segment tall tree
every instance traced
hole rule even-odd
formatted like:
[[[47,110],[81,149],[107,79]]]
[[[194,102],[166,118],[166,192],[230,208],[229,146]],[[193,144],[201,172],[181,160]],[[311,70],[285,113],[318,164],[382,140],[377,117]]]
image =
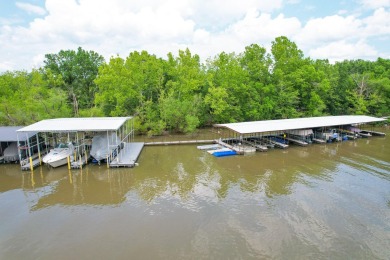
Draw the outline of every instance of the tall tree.
[[[63,81],[62,87],[68,94],[68,99],[73,105],[74,116],[79,116],[79,109],[88,109],[94,106],[94,99],[97,89],[96,85],[94,81],[98,74],[98,67],[104,63],[104,57],[93,51],[87,51],[79,47],[77,51],[71,50],[62,50],[57,54],[45,54],[44,69],[53,74],[61,77]]]
[[[205,120],[201,117],[205,114],[204,103],[202,98],[202,94],[204,90],[205,75],[204,70],[200,63],[200,59],[198,55],[192,55],[189,49],[185,50],[179,50],[178,56],[176,57],[171,53],[168,54],[168,59],[165,64],[165,82],[166,80],[164,91],[159,100],[159,107],[161,114],[161,118],[169,129],[182,132],[192,132]]]
[[[298,70],[304,64],[303,52],[299,50],[296,44],[284,36],[276,38],[272,43],[271,52],[273,60],[272,72],[273,84],[275,87],[275,105],[274,116],[277,118],[289,118],[301,115],[299,107],[299,94],[298,85],[300,74]]]
[[[66,99],[66,94],[61,89],[48,87],[48,83],[39,71],[35,70],[29,73],[21,71],[15,72],[11,72],[0,75],[0,123],[4,125],[23,125],[30,124],[43,119],[62,117],[68,117],[70,114],[70,110],[65,101]]]
[[[246,47],[244,52],[239,59],[246,76],[247,85],[251,91],[248,101],[243,104],[246,108],[247,120],[251,120],[272,119],[272,112],[274,108],[274,103],[272,99],[272,90],[270,89],[271,79],[270,67],[272,62],[268,53],[267,55],[266,49],[256,44],[251,45]]]

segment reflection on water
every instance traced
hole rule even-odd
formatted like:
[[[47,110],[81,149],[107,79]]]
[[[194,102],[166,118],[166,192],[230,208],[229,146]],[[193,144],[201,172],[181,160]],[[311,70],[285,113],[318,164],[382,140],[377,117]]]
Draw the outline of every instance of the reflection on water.
[[[220,158],[216,158],[191,146],[175,146],[145,147],[136,168],[108,169],[104,166],[89,165],[82,170],[69,170],[65,167],[50,169],[45,166],[37,168],[33,173],[20,171],[19,165],[0,165],[0,259],[40,258],[44,259],[61,258],[117,258],[121,259],[136,258],[274,258],[389,259],[390,253],[390,142],[387,136],[340,143],[302,147],[291,146],[288,150],[275,149],[266,153]]]

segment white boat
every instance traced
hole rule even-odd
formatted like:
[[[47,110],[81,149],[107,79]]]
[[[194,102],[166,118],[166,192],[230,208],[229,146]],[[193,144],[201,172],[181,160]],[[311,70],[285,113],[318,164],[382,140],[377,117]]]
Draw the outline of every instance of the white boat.
[[[103,133],[104,134],[99,134],[95,135],[92,139],[92,147],[90,153],[90,154],[96,161],[100,163],[100,161],[105,160],[109,157],[115,157],[119,151],[118,147],[119,147],[120,142],[116,134],[114,133],[111,134],[107,136],[107,134]]]
[[[311,129],[298,129],[294,130],[288,130],[285,132],[291,136],[291,137],[307,143],[312,143],[314,136],[313,130]]]
[[[4,162],[14,162],[19,160],[19,158],[17,144],[16,142],[12,142],[4,151],[3,156],[4,158]]]
[[[50,150],[50,152],[45,156],[42,159],[43,162],[53,167],[58,167],[67,164],[67,158],[70,157],[70,161],[73,161],[74,145],[70,142],[68,143],[59,143],[56,148]]]
[[[342,140],[340,135],[338,133],[336,129],[329,129],[324,131],[318,130],[316,133],[316,137],[325,140],[327,142],[341,141]]]

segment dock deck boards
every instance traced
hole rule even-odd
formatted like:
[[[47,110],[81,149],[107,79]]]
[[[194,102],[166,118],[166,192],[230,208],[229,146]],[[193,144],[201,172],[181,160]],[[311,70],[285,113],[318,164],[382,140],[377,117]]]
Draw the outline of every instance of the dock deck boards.
[[[23,164],[21,167],[22,170],[31,170],[30,163],[30,161],[27,161],[27,163]],[[37,168],[35,167],[40,166],[40,163],[39,158],[35,158],[37,159],[32,160],[32,164],[33,168]]]
[[[366,133],[359,132],[361,133],[358,133],[358,135],[364,138],[367,138],[373,136],[369,133],[366,134]]]
[[[307,146],[308,144],[308,143],[303,141],[291,138],[286,137],[286,138],[283,139],[289,140],[288,141],[296,144],[302,146]]]
[[[284,149],[289,147],[289,145],[278,142],[272,140],[268,140],[270,143],[280,148]]]
[[[242,154],[251,153],[256,151],[256,149],[252,147],[242,146],[239,147],[230,145],[226,143],[222,140],[213,140],[217,143],[221,145],[237,152],[237,154]]]
[[[382,136],[386,136],[386,134],[381,132],[368,130],[361,130],[361,132],[365,132],[371,134],[371,135]]]
[[[326,143],[326,141],[321,139],[314,138],[311,140],[315,143],[324,144]]]
[[[145,146],[160,145],[169,145],[186,144],[204,144],[209,143],[211,144],[215,142],[214,140],[184,140],[180,141],[168,141],[152,142],[148,142],[144,143]]]
[[[120,152],[116,158],[110,163],[110,167],[134,167],[137,160],[145,144],[146,143],[140,142],[135,142],[131,143],[125,143],[124,147]]]
[[[255,148],[256,148],[256,150],[265,152],[266,151],[269,149],[267,147],[255,142],[250,141],[246,140],[243,140],[242,142],[251,146]]]
[[[88,164],[87,163],[87,160],[85,156],[84,156],[80,159],[82,160],[79,160],[71,162],[71,168],[74,169],[82,169],[84,165]]]

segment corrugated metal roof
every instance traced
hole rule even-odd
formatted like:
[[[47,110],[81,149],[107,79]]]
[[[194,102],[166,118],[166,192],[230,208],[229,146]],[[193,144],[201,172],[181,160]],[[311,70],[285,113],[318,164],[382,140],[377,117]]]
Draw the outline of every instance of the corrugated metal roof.
[[[1,126],[0,129],[0,142],[15,142],[18,140],[17,137],[17,130],[22,128],[25,126]],[[19,137],[19,141],[24,141],[32,136],[36,134],[36,132],[30,132],[26,134],[28,135],[20,135]]]
[[[40,132],[66,132],[89,131],[113,131],[117,130],[128,120],[133,117],[92,117],[90,118],[62,118],[43,120],[18,130],[18,132],[33,132],[31,131]]]
[[[320,127],[326,127],[344,125],[357,124],[375,122],[383,121],[386,119],[367,116],[353,115],[348,115],[344,116],[329,116],[319,117],[301,118],[287,119],[277,120],[257,121],[237,123],[223,124],[216,124],[215,127],[224,127],[241,134],[258,133],[267,132],[288,130],[313,128]]]

